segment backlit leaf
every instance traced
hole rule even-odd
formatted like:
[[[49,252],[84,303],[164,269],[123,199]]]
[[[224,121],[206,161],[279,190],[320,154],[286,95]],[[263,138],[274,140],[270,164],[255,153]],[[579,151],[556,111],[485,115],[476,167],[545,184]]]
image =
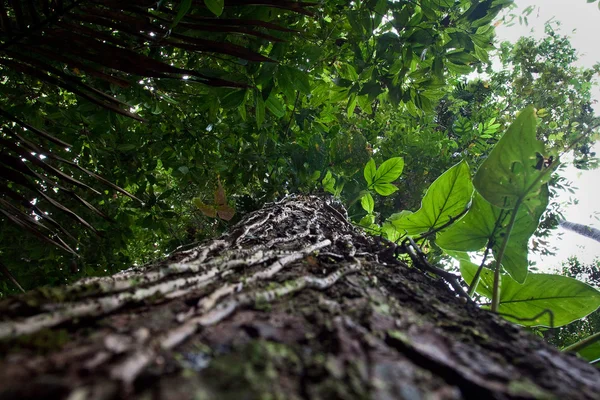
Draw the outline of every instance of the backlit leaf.
[[[207,8],[214,14],[218,17],[222,14],[224,7],[224,0],[204,0],[204,2]]]
[[[404,165],[404,161],[402,157],[395,157],[389,159],[382,163],[380,167],[377,170],[372,183],[376,185],[382,183],[390,183],[394,181],[399,178],[402,173]]]
[[[523,110],[494,148],[476,173],[473,183],[482,196],[491,203],[500,208],[511,209],[519,199],[532,211],[536,208],[539,202],[537,201],[542,185],[549,180],[551,173],[546,173],[542,178],[542,174],[547,167],[542,163],[545,152],[543,143],[536,139],[536,118],[534,108],[530,106]],[[549,167],[553,169],[558,164],[555,160]]]
[[[501,280],[501,292],[498,313],[514,315],[519,318],[531,318],[547,309],[552,311],[554,315],[554,326],[559,327],[584,317],[600,307],[600,292],[589,285],[572,278],[558,275],[544,274],[529,274],[524,284],[520,284],[503,273]],[[484,269],[481,276],[481,281],[476,292],[489,297],[490,284],[493,280],[493,271]],[[544,314],[535,320],[531,321],[513,321],[526,326],[550,326],[550,318],[549,314]],[[465,280],[470,283],[475,273],[477,265],[461,265],[461,272]]]
[[[473,186],[471,182],[469,166],[464,160],[451,168],[435,180],[428,189],[422,201],[421,208],[413,214],[406,215],[399,219],[393,221],[393,223],[400,232],[406,232],[410,235],[421,233],[437,228],[447,223],[451,218],[455,218],[465,210],[470,203],[473,190]]]
[[[374,209],[374,200],[372,196],[368,191],[367,193],[366,193],[362,196],[361,201],[361,205],[364,210],[367,211],[368,214],[372,214]]]
[[[368,186],[370,186],[373,184],[373,180],[375,176],[376,172],[376,165],[374,159],[371,158],[365,167],[363,173]]]

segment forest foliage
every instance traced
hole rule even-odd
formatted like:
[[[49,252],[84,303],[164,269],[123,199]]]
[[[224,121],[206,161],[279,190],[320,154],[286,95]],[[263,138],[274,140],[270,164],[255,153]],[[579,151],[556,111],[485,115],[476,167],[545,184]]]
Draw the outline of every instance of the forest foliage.
[[[586,70],[573,65],[578,56],[565,36],[548,24],[544,40],[524,38],[515,43],[495,43],[493,22],[513,1],[505,0],[334,1],[312,4],[285,0],[276,6],[270,2],[221,2],[166,1],[157,8],[138,1],[126,6],[109,0],[64,11],[76,43],[63,59],[47,51],[65,31],[54,31],[43,40],[28,31],[21,32],[17,8],[9,15],[0,52],[2,133],[1,200],[0,259],[3,271],[26,289],[66,283],[84,276],[104,275],[161,258],[176,249],[219,234],[246,213],[289,193],[330,192],[346,206],[350,219],[372,233],[428,254],[430,264],[457,265],[475,300],[527,326],[558,327],[586,316],[600,306],[599,290],[571,277],[530,272],[528,251],[552,252],[542,241],[562,217],[556,194],[571,187],[560,175],[560,155],[572,150],[579,169],[597,166],[589,145],[597,138],[598,121],[591,107],[591,90],[600,65]],[[18,215],[28,215],[37,224],[43,222],[46,242],[36,239],[15,222]],[[105,186],[69,162],[99,175],[116,186]],[[99,52],[111,50],[118,62],[107,62],[86,46]],[[17,291],[9,279],[0,282],[2,295]],[[54,141],[31,134],[36,131],[49,132]],[[143,14],[151,23],[130,26]],[[97,44],[100,34],[115,46]],[[62,248],[47,244],[60,238]],[[535,236],[537,249],[528,245]]]

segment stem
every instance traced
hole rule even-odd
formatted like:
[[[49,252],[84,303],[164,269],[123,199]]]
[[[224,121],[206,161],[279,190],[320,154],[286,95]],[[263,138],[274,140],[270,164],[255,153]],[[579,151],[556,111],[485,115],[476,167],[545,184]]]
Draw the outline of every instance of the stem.
[[[362,192],[363,191],[359,192],[358,196],[356,197],[349,203],[348,208],[349,209],[358,201],[365,195],[365,193],[361,194]]]
[[[484,254],[483,259],[470,285],[468,290],[468,294],[472,297],[477,289],[478,284],[480,280],[480,275],[482,271],[483,267],[491,249],[493,248],[495,241],[494,239],[497,231],[500,229],[503,222],[507,214],[506,210],[501,210],[499,215],[497,219],[493,230],[489,238]]]
[[[480,276],[483,268],[490,249],[490,247],[486,247],[486,249],[483,258],[479,267],[469,287],[467,292],[470,297],[472,297],[475,293],[477,287],[480,280]]]
[[[499,304],[500,296],[500,286],[501,268],[501,264],[516,218],[522,200],[518,199],[515,204],[512,213],[509,223],[506,228],[506,235],[496,258],[496,267],[494,273],[493,295],[492,299],[492,303],[491,312],[497,312]]]
[[[465,207],[465,209],[458,214],[458,215],[454,217],[450,216],[447,222],[438,227],[432,227],[428,232],[422,233],[413,240],[417,241],[422,240],[448,227],[461,218],[470,210],[470,207]]]
[[[582,349],[598,341],[600,341],[600,332],[598,332],[582,340],[564,348],[562,351],[567,352],[577,352]]]
[[[4,264],[0,263],[0,272],[12,283],[23,293],[27,293],[26,292],[23,288],[8,269]]]

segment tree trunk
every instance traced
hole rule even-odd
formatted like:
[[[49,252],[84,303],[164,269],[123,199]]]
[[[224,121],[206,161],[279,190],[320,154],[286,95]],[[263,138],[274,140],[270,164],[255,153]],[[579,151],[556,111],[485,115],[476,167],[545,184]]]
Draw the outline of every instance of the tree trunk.
[[[222,237],[189,250],[176,253],[156,265],[125,271],[110,278],[88,279],[66,289],[38,291],[10,299],[0,305],[1,358],[0,363],[0,399],[6,399],[339,399],[598,399],[600,395],[600,372],[574,356],[557,351],[526,331],[458,297],[445,282],[397,261],[389,244],[365,235],[348,223],[340,206],[318,197],[298,196],[284,199],[247,216]]]
[[[581,235],[592,239],[600,243],[600,230],[586,225],[571,222],[567,221],[561,221],[559,225],[563,228],[577,233]]]

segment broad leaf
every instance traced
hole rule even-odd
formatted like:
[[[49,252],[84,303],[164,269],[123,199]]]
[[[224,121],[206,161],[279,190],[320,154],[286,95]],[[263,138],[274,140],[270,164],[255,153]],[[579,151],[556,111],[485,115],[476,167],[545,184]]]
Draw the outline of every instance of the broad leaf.
[[[224,0],[204,0],[204,2],[207,8],[214,14],[218,17],[222,14],[224,7]]]
[[[280,100],[279,100],[274,92],[271,92],[265,103],[266,106],[269,111],[273,113],[276,117],[281,118],[285,115],[285,111],[283,106]]]
[[[194,197],[193,202],[196,206],[204,215],[209,217],[214,218],[217,216],[217,211],[215,207],[211,205],[208,205],[204,203],[199,198],[195,198]]]
[[[170,29],[174,29],[173,28],[178,25],[181,20],[189,11],[192,4],[192,0],[182,0],[179,5],[178,8],[177,14],[175,18],[171,24]]]
[[[404,160],[400,157],[395,157],[389,159],[382,163],[380,167],[376,170],[375,176],[373,180],[373,184],[391,183],[392,182],[399,178],[402,173],[404,165]]]
[[[361,205],[365,211],[367,211],[368,214],[372,214],[374,209],[374,200],[371,194],[372,193],[367,192],[362,196],[361,201]]]
[[[376,165],[374,159],[371,158],[366,165],[363,172],[364,174],[365,179],[369,187],[373,184],[373,180],[375,176],[376,172]]]
[[[473,251],[480,250],[492,242],[492,252],[496,258],[506,234],[506,230],[510,217],[510,211],[498,208],[487,202],[476,190],[471,208],[464,218],[454,224],[450,228],[439,234],[436,240],[436,244],[445,250],[466,251]],[[540,203],[532,215],[525,207],[520,208],[503,257],[502,264],[505,271],[510,274],[512,278],[519,282],[524,282],[527,276],[528,264],[528,241],[537,228],[539,219],[546,207],[549,193],[545,184],[540,191]]]
[[[559,162],[553,162],[548,166],[544,164],[545,151],[543,143],[536,139],[536,119],[534,107],[530,106],[523,110],[494,148],[476,173],[473,183],[482,196],[491,203],[498,207],[511,210],[520,199],[532,211],[539,205],[536,200],[543,184],[549,180],[551,174],[545,170],[549,168],[555,169]]]
[[[218,216],[222,219],[226,221],[228,221],[232,219],[235,214],[235,210],[230,206],[226,204],[224,205],[220,205],[216,207],[216,211]]]
[[[388,196],[392,194],[398,190],[398,188],[394,185],[390,183],[376,183],[373,187],[377,193],[383,196]]]
[[[492,205],[480,196],[479,192],[475,191],[471,207],[466,215],[447,229],[437,235],[436,244],[445,250],[464,251],[476,251],[485,247],[489,240],[493,238],[492,235],[500,210]]]
[[[255,109],[256,123],[258,127],[261,127],[264,121],[265,117],[265,103],[260,92],[256,92],[255,95],[255,102],[256,100]]]
[[[422,201],[421,208],[413,214],[409,215],[405,215],[398,219],[391,221],[401,233],[405,231],[410,235],[421,233],[440,227],[455,218],[467,208],[470,202],[473,191],[473,187],[470,176],[470,170],[466,162],[462,161],[451,168],[435,180],[428,189]]]
[[[334,177],[332,175],[331,171],[327,171],[326,175],[322,181],[323,188],[325,191],[335,195],[336,191],[335,190],[335,185],[336,181]]]
[[[214,194],[215,204],[219,206],[227,204],[227,200],[226,196],[225,191],[220,181],[219,179],[217,188]]]
[[[365,227],[369,227],[374,224],[375,218],[375,216],[371,214],[368,214],[362,218],[359,222],[359,225]]]
[[[393,242],[397,242],[400,238],[401,236],[397,229],[389,222],[385,222],[382,227],[382,232],[384,235],[384,237]]]
[[[579,355],[588,361],[594,361],[600,359],[600,341],[596,341],[596,342],[584,348],[577,353]]]
[[[500,302],[498,312],[502,314],[509,314],[519,318],[525,319],[533,317],[547,309],[552,311],[554,318],[554,327],[562,326],[584,317],[600,307],[600,291],[582,282],[572,278],[558,275],[544,274],[529,274],[524,284],[519,284],[507,275],[502,273]],[[489,298],[491,286],[493,281],[493,271],[484,268],[481,275],[481,280],[476,292]],[[518,323],[525,326],[550,326],[550,317],[547,313],[533,321],[513,320]],[[477,269],[475,264],[470,265],[461,263],[461,273],[469,285]]]
[[[524,282],[527,276],[528,266],[528,245],[529,239],[538,227],[540,217],[545,210],[548,203],[548,190],[546,184],[540,190],[537,206],[531,214],[525,207],[520,207],[503,257],[502,264],[505,271],[514,279],[520,283]],[[504,237],[507,234],[506,229],[502,229],[496,239],[492,249],[495,257],[497,257]]]

